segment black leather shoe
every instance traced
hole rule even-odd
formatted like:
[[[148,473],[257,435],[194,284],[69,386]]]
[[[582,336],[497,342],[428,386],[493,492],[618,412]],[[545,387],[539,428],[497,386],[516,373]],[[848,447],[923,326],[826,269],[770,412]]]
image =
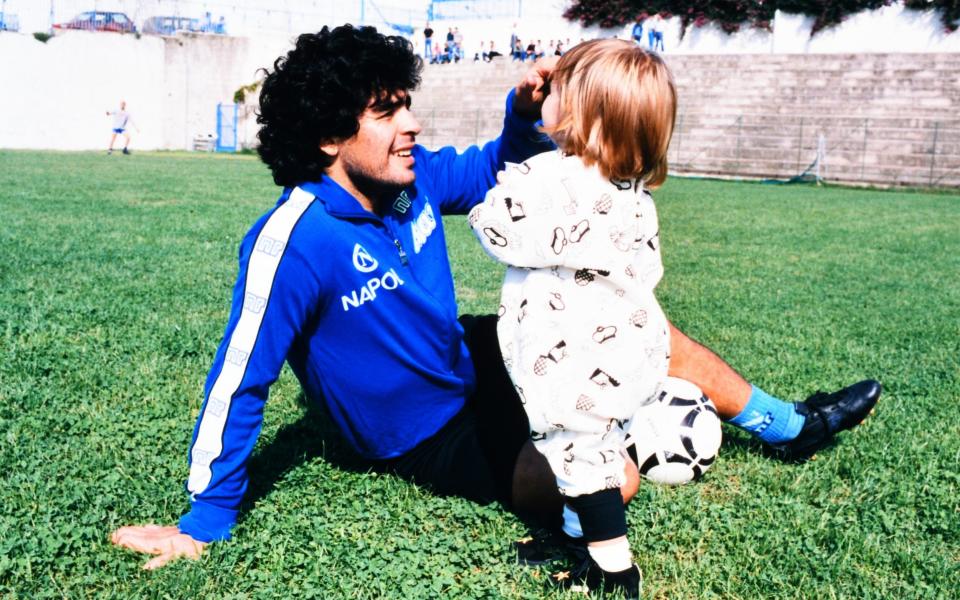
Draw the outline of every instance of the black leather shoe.
[[[769,446],[776,457],[792,462],[801,462],[810,459],[815,453],[833,442],[835,434],[854,427],[863,421],[873,409],[881,394],[881,384],[873,380],[865,380],[830,394],[819,392],[811,396],[803,402],[795,404],[797,412],[807,418],[797,438],[788,442]]]
[[[572,538],[561,531],[542,529],[533,532],[530,536],[517,540],[514,544],[517,554],[517,561],[519,565],[534,567],[560,561],[572,560],[579,563],[586,559],[588,554],[585,541],[581,538]]]
[[[618,594],[629,600],[639,599],[642,588],[642,574],[639,567],[634,563],[627,570],[616,572],[603,571],[591,558],[587,558],[575,571],[563,571],[550,575],[553,583],[571,591],[601,596],[609,594]]]

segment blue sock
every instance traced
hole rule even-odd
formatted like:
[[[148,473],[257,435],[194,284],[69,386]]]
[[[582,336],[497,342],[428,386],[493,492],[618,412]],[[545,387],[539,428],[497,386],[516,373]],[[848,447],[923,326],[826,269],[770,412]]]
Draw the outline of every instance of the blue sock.
[[[742,412],[728,422],[735,425],[768,443],[774,444],[786,442],[794,439],[799,433],[805,422],[805,417],[797,413],[793,404],[783,401],[768,394],[756,386],[752,386],[752,393]]]

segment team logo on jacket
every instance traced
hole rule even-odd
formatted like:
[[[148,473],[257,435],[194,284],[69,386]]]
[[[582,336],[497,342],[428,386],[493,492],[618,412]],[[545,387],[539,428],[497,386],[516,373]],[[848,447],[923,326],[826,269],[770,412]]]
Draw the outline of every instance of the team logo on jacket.
[[[401,214],[405,214],[412,204],[412,201],[407,194],[406,190],[403,190],[393,203],[393,209],[397,212]]]
[[[353,265],[360,273],[369,273],[375,270],[378,266],[378,261],[374,258],[358,243],[354,246],[353,255]]]
[[[350,308],[360,308],[363,304],[376,300],[379,291],[392,291],[405,284],[399,276],[395,269],[391,268],[387,272],[380,275],[375,275],[369,279],[358,289],[353,291],[348,295],[342,295],[341,298],[342,307],[345,312],[350,310]]]
[[[436,218],[430,204],[426,204],[424,208],[420,213],[413,221],[411,226],[414,248],[414,252],[418,254],[425,243],[437,226]]]

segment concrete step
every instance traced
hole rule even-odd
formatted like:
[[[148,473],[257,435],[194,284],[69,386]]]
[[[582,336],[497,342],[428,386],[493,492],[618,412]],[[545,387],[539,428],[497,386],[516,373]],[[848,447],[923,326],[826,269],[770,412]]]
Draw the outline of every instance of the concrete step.
[[[951,54],[903,54],[808,55],[734,55],[710,56],[704,55],[664,56],[669,66],[675,70],[693,70],[698,69],[718,71],[734,71],[746,69],[756,72],[769,72],[788,68],[792,71],[811,73],[849,72],[858,76],[881,72],[930,70],[935,71],[949,71],[956,68],[956,56]]]
[[[856,84],[840,81],[819,87],[806,86],[803,81],[797,82],[781,82],[777,84],[752,84],[739,86],[734,97],[759,99],[772,98],[812,99],[863,98],[867,99],[893,97],[918,98],[945,96],[953,98],[960,98],[960,82],[954,85],[939,81],[922,84],[909,88],[890,87],[889,82],[877,82],[869,84]],[[678,95],[682,99],[689,94],[719,98],[728,97],[732,95],[717,91],[711,93],[710,90],[729,87],[729,82],[720,80],[715,82],[677,82]],[[476,92],[487,88],[476,88],[470,85],[464,85],[463,91]]]
[[[743,127],[774,128],[778,131],[811,130],[824,127],[859,129],[866,127],[871,131],[886,135],[901,133],[922,132],[932,133],[936,130],[960,129],[960,119],[949,120],[912,117],[891,117],[869,118],[819,114],[805,115],[756,114],[730,115],[711,113],[681,111],[677,118],[677,129],[696,127],[711,128],[725,128],[737,125],[738,120]]]
[[[956,129],[935,134],[931,132],[924,135],[907,136],[907,132],[901,133],[900,137],[886,136],[867,129],[866,136],[862,129],[836,129],[823,130],[822,135],[828,147],[846,145],[859,151],[866,147],[869,151],[882,150],[900,155],[931,153],[935,148],[937,155],[953,155],[960,144],[960,130]],[[697,129],[675,131],[671,146],[675,147],[728,148],[743,147],[768,149],[789,148],[815,148],[821,135],[819,131],[808,131],[802,137],[797,129],[792,136],[785,131],[782,136],[773,130],[766,130],[759,133],[731,132],[718,132],[714,129]]]
[[[947,152],[946,148],[957,143],[960,138],[960,130],[936,130],[884,129],[868,127],[865,131],[862,126],[851,127],[831,126],[819,127],[777,126],[763,126],[736,128],[729,128],[721,133],[714,127],[683,127],[676,130],[673,139],[681,139],[685,141],[718,139],[727,146],[730,138],[764,146],[773,146],[778,144],[796,146],[798,140],[813,145],[822,133],[827,140],[848,139],[857,143],[874,145],[880,143],[902,147],[932,147],[936,145],[938,151]]]
[[[671,67],[675,80],[679,82],[696,81],[704,79],[731,81],[739,81],[745,85],[752,85],[759,81],[771,82],[782,81],[807,81],[812,85],[825,85],[829,82],[846,81],[853,83],[866,83],[883,81],[913,81],[924,82],[934,80],[953,81],[957,76],[957,67],[953,65],[940,68],[924,67],[919,66],[903,69],[881,69],[868,71],[840,68],[835,70],[815,69],[799,69],[790,65],[780,65],[767,69],[757,68],[753,66],[733,68],[718,68],[707,65],[698,65],[694,67]],[[749,74],[749,79],[743,76]]]
[[[763,96],[729,96],[722,98],[711,98],[710,106],[716,106],[718,102],[725,107],[750,107],[767,106],[778,109],[768,112],[782,112],[781,108],[785,107],[792,111],[806,107],[815,108],[834,106],[846,106],[850,104],[862,105],[871,108],[890,108],[894,109],[904,107],[938,109],[948,110],[960,108],[960,95],[955,99],[946,93],[920,96],[881,96],[868,98],[852,97],[845,98],[843,94],[828,94],[798,98],[771,95]],[[681,104],[687,105],[703,103],[704,98],[691,94],[687,96],[681,96]],[[957,113],[955,109],[950,118],[956,118]],[[751,112],[766,112],[755,110]],[[897,116],[896,112],[890,116]]]

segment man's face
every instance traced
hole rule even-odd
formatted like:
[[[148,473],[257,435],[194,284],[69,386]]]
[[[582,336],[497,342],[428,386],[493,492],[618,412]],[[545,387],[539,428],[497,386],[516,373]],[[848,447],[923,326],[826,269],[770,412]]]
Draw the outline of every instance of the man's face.
[[[359,118],[359,129],[354,136],[337,144],[337,158],[328,171],[333,178],[353,192],[359,192],[373,201],[377,190],[407,187],[415,181],[414,158],[410,155],[415,143],[415,137],[422,129],[410,110],[410,96],[405,90],[384,95],[378,102],[374,98]]]

